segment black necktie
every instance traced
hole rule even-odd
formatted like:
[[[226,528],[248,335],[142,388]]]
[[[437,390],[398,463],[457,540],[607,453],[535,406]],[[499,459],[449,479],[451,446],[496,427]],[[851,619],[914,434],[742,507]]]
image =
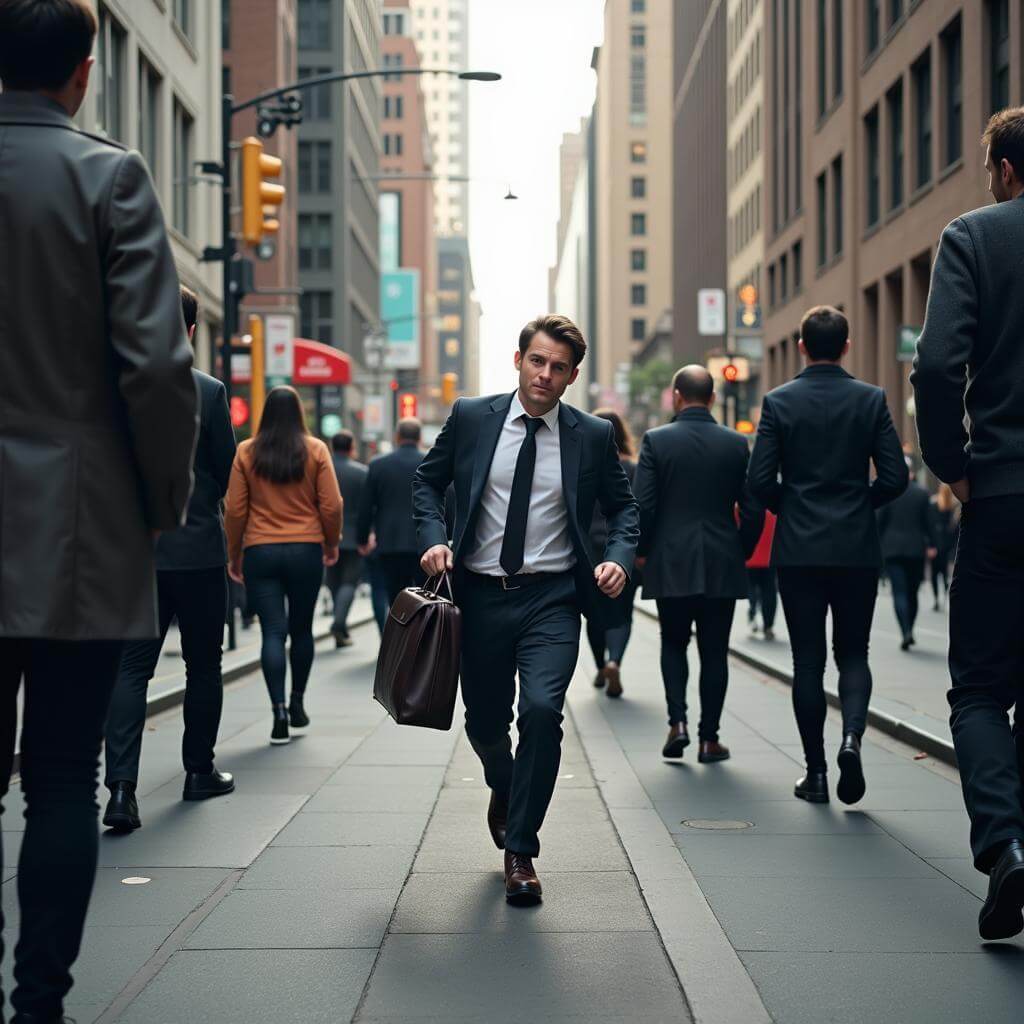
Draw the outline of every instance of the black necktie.
[[[536,459],[536,433],[543,419],[524,416],[526,435],[519,450],[511,489],[504,534],[499,561],[507,576],[514,576],[523,566],[526,533],[532,484]]]

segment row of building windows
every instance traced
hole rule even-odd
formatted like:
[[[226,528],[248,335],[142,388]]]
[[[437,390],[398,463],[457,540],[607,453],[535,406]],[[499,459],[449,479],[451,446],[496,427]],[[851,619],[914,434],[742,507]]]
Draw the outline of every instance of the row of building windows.
[[[646,99],[647,71],[645,50],[646,44],[646,30],[642,24],[631,24],[630,31],[629,89],[629,109],[630,123],[634,126],[643,126],[646,122]]]
[[[772,226],[777,233],[802,207],[802,144],[803,78],[801,57],[803,53],[803,25],[801,0],[773,0],[771,13],[773,48],[769,57],[772,118],[770,124],[773,165]]]
[[[801,292],[803,285],[803,263],[802,240],[797,240],[789,251],[782,253],[775,264],[768,266],[768,303],[770,310],[782,305]]]
[[[760,77],[762,68],[761,61],[761,43],[762,35],[759,29],[751,43],[737,72],[728,86],[727,97],[727,104],[730,116],[735,116],[739,111]]]
[[[298,0],[297,10],[298,39],[297,44],[299,49],[315,49],[326,50],[331,48],[332,7],[334,0]]]
[[[833,159],[828,169],[820,173],[816,179],[816,220],[817,242],[817,264],[819,268],[840,257],[843,249],[844,197],[843,157],[841,153]]]
[[[400,96],[385,96],[383,99],[383,116],[387,119],[402,119],[404,115],[404,97]]]
[[[760,103],[748,120],[737,141],[727,154],[728,168],[728,182],[730,188],[739,181],[761,151],[762,145],[761,122],[761,108]]]
[[[817,55],[817,111],[819,119],[841,98],[843,91],[843,0],[817,0]],[[831,57],[831,69],[827,66]]]
[[[741,0],[735,11],[728,21],[727,28],[727,52],[730,59],[741,42],[751,19],[757,10],[761,0]]]
[[[761,230],[762,216],[761,210],[762,198],[761,184],[757,184],[736,212],[729,220],[728,230],[729,234],[728,239],[729,258],[733,258],[742,251]]]
[[[401,156],[403,153],[403,135],[400,133],[384,133],[382,137],[383,141],[383,154],[387,156]]]

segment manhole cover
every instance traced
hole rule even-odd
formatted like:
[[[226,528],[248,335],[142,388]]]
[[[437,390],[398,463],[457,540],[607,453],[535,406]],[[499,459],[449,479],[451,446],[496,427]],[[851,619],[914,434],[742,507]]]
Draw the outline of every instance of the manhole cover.
[[[681,823],[686,826],[691,828],[709,830],[743,830],[754,826],[753,822],[742,820],[712,819],[685,819]]]

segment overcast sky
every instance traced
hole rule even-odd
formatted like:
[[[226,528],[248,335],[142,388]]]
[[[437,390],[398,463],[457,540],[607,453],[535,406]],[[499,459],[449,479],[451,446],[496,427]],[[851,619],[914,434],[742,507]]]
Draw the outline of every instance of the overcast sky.
[[[475,70],[497,70],[504,76],[500,83],[470,85],[470,244],[477,295],[484,311],[481,326],[481,391],[485,394],[515,387],[512,360],[520,328],[533,316],[547,311],[547,270],[554,260],[559,187],[558,150],[563,132],[578,130],[580,118],[591,111],[597,79],[590,67],[593,47],[601,42],[604,0],[470,0],[470,67]],[[520,198],[516,201],[503,200],[508,185]]]

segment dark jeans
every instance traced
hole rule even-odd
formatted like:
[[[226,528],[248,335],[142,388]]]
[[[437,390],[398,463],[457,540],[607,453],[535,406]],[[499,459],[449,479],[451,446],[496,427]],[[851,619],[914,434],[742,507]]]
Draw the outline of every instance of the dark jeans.
[[[389,608],[402,590],[408,587],[421,585],[424,581],[424,575],[420,567],[419,555],[414,552],[401,552],[397,553],[383,553],[379,555],[380,565],[386,584]]]
[[[687,722],[687,706],[686,693],[689,673],[687,655],[691,634],[695,626],[700,665],[700,682],[701,717],[699,724],[699,740],[716,742],[728,683],[728,644],[736,601],[731,598],[709,598],[700,595],[657,599],[661,633],[661,665],[670,725]]]
[[[390,603],[388,599],[387,580],[378,555],[374,553],[365,559],[365,569],[371,592],[371,601],[374,617],[382,636],[390,608]]]
[[[538,834],[553,793],[560,761],[564,697],[577,663],[581,619],[572,572],[556,575],[546,581],[506,592],[498,585],[460,572],[455,591],[463,615],[461,681],[468,737],[483,765],[487,786],[509,799],[506,849],[535,857],[540,849]],[[510,734],[518,673],[519,687],[517,728],[520,739],[513,758]]]
[[[341,550],[337,564],[328,567],[325,576],[325,583],[331,593],[333,601],[333,632],[346,636],[348,632],[347,620],[362,572],[363,559],[357,551]]]
[[[950,585],[949,574],[949,556],[947,552],[939,552],[930,562],[930,578],[934,601],[938,605],[940,593],[939,584],[940,577],[942,582],[943,593],[947,593]]]
[[[98,761],[107,707],[121,657],[121,641],[61,641],[0,639],[0,799],[8,792],[15,742],[17,692],[23,677],[25,684],[21,746],[21,784],[25,800],[25,830],[18,867],[17,886],[21,924],[14,965],[15,988],[10,1002],[16,1011],[44,1022],[60,1018],[64,998],[72,986],[70,968],[78,956],[84,922],[95,876],[98,842],[96,793]],[[3,955],[3,915],[0,909],[0,960]]]
[[[793,705],[808,768],[822,770],[826,768],[823,733],[827,707],[824,689],[824,675],[826,660],[826,616],[831,608],[833,652],[839,672],[839,689],[844,731],[861,735],[866,727],[872,680],[868,662],[868,647],[879,577],[878,569],[857,567],[779,567],[778,571],[779,589],[793,653]]]
[[[224,567],[184,571],[157,571],[160,637],[126,642],[108,714],[105,734],[106,786],[118,781],[137,782],[146,710],[146,696],[170,623],[177,618],[186,670],[182,759],[186,772],[208,773],[213,771],[215,745],[221,717],[223,698],[221,661],[227,591]]]
[[[285,682],[287,661],[291,664],[293,694],[304,694],[314,656],[313,623],[316,603],[323,577],[322,546],[315,543],[272,543],[250,546],[244,550],[243,572],[249,601],[260,622],[262,636],[261,663],[271,702],[277,704],[285,703]],[[286,660],[286,642],[290,637],[290,646]]]
[[[891,584],[895,614],[901,631],[904,638],[912,636],[918,613],[918,597],[924,574],[924,558],[910,558],[899,557],[886,559],[886,571]]]
[[[1022,807],[1022,775],[1024,771],[1024,735],[1019,717],[1024,713],[1024,533],[1020,530],[1024,511],[1024,494],[971,500],[963,507],[958,545],[949,597],[950,669],[953,684],[948,694],[951,711],[951,728],[965,801],[971,821],[971,847],[977,869],[988,872],[1003,842],[1013,838],[1024,839],[1024,811]],[[1009,708],[1016,708],[1012,730],[1008,716]]]
[[[749,588],[749,618],[752,623],[755,619],[760,609],[764,631],[772,631],[777,611],[777,586],[775,569],[770,568],[747,569]]]
[[[629,618],[622,625],[606,628],[594,618],[587,619],[586,631],[589,643],[597,668],[601,670],[609,661],[621,665],[632,632],[632,611],[638,584],[635,575],[627,582],[621,600],[627,604],[630,610]]]

